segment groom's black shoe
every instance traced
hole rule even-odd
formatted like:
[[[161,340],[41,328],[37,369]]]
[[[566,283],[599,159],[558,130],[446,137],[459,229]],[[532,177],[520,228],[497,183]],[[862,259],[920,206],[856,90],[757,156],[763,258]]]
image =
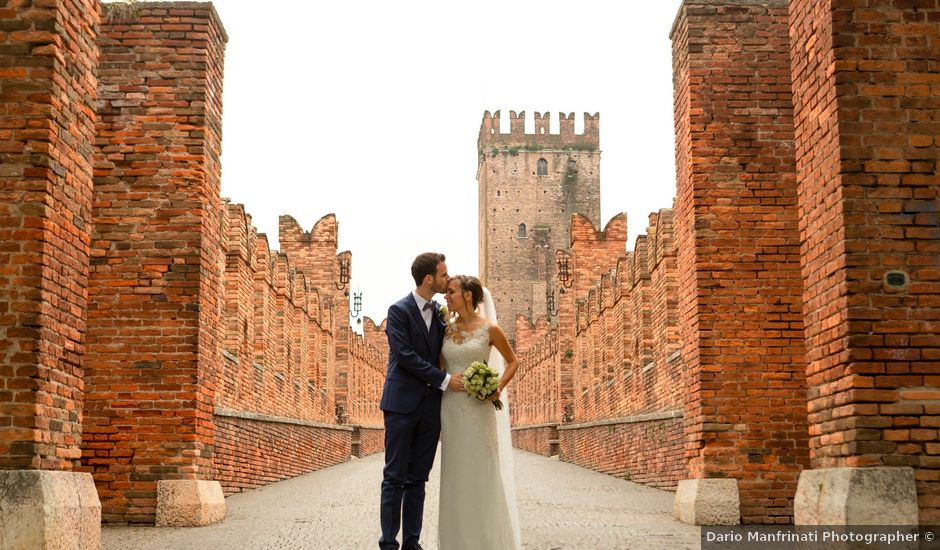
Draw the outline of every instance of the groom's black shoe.
[[[401,549],[403,550],[424,550],[422,546],[420,544],[416,544],[416,545],[406,548]]]

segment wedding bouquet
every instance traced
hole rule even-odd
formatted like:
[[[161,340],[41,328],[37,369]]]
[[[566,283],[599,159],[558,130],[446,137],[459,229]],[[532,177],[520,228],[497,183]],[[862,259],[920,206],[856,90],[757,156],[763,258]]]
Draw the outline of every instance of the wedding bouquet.
[[[500,375],[484,361],[473,361],[463,374],[463,384],[469,396],[475,397],[480,400],[484,400],[490,395],[496,391],[498,387]],[[502,402],[498,399],[492,402],[497,411],[502,409]]]

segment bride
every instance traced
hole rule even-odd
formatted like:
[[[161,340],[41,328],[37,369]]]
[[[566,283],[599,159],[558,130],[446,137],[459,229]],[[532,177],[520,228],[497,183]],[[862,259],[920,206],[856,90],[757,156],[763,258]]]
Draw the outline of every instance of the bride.
[[[450,279],[445,296],[449,311],[458,315],[447,326],[441,356],[441,367],[450,374],[462,373],[474,361],[485,361],[501,374],[498,389],[487,401],[480,401],[464,393],[444,392],[441,410],[441,441],[442,445],[439,526],[439,550],[520,550],[521,544],[512,468],[512,450],[507,399],[501,395],[518,368],[518,361],[503,332],[496,323],[495,309],[491,296],[475,276],[457,276]],[[503,402],[503,410],[496,410],[493,403],[497,398]]]

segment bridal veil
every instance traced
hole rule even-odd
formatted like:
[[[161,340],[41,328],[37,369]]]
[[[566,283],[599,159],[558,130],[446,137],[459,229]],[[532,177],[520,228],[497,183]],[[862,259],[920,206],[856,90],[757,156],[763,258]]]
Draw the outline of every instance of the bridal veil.
[[[521,549],[521,539],[513,469],[512,442],[510,423],[508,391],[504,391],[500,396],[503,406],[502,410],[496,411],[496,425],[500,470],[507,501],[510,522],[514,534],[516,547]],[[488,289],[483,288],[483,300],[480,310],[480,315],[493,324],[498,324],[495,305]],[[502,376],[506,367],[504,358],[495,347],[491,347],[488,360],[488,364]]]

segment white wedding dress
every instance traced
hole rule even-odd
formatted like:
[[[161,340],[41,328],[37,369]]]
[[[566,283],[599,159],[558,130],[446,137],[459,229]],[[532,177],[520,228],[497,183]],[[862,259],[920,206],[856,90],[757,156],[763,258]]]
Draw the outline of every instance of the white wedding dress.
[[[519,550],[521,546],[511,460],[511,444],[505,391],[502,397],[505,405],[502,411],[496,411],[491,401],[480,401],[461,392],[444,391],[441,410],[441,470],[439,517],[439,550]],[[462,373],[472,362],[485,360],[499,372],[502,358],[494,348],[492,357],[488,326],[484,326],[470,333],[456,332],[445,336],[442,352],[448,373]],[[490,296],[486,293],[487,301],[492,304]]]

